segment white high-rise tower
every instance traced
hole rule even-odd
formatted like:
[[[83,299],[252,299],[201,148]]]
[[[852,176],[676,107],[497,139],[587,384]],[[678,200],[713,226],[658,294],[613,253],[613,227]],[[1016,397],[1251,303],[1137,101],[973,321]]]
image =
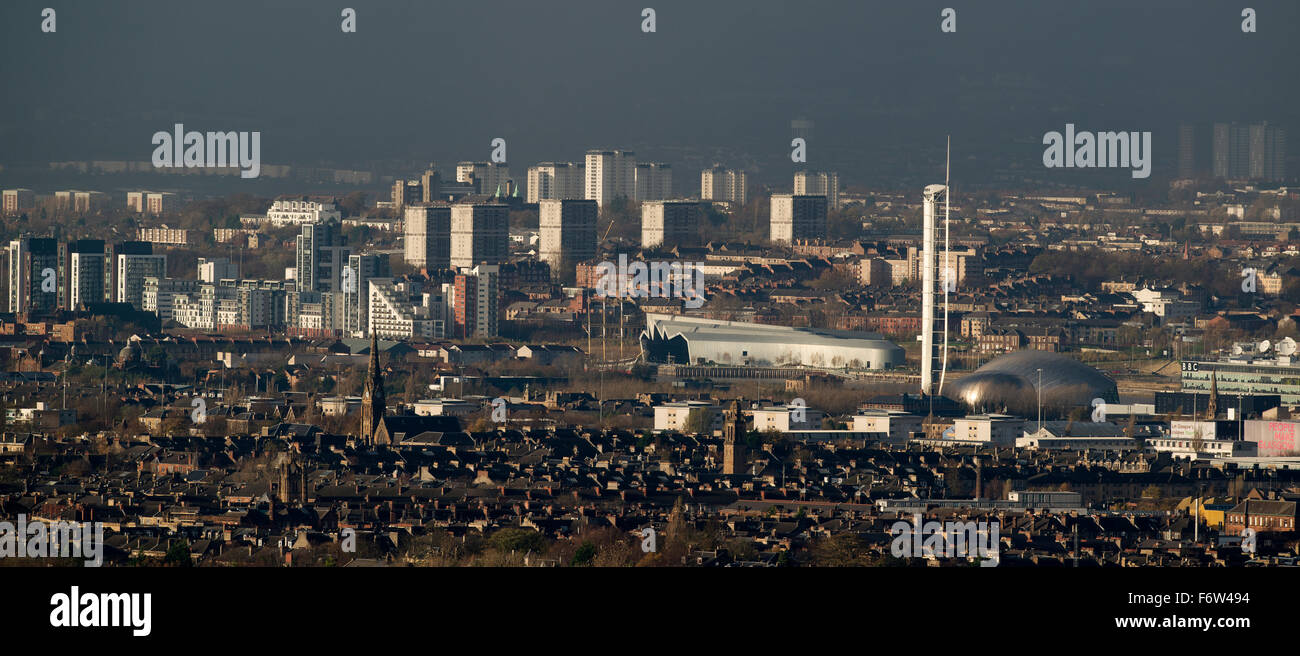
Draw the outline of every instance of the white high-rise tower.
[[[952,271],[946,271],[943,279],[945,308],[941,324],[935,321],[935,288],[938,275],[936,250],[938,238],[937,203],[941,194],[944,204],[944,237],[945,247],[944,260],[946,268],[952,266],[948,246],[948,217],[950,201],[947,162],[945,172],[945,185],[934,184],[926,186],[923,192],[922,296],[921,339],[922,343],[921,362],[921,392],[929,396],[941,392],[943,376],[946,371],[948,292],[954,281]],[[944,351],[939,390],[935,390],[933,383],[936,333],[940,334]]]
[[[921,326],[922,330],[921,371],[921,392],[928,395],[934,393],[933,385],[935,316],[936,254],[936,203],[939,196],[946,193],[946,185],[933,184],[925,187],[923,194],[923,235],[921,272],[922,276],[922,309]]]

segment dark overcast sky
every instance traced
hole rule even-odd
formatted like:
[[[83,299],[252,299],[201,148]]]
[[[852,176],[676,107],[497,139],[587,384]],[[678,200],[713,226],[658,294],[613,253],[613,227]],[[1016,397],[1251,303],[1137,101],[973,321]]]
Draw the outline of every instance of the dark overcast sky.
[[[0,163],[74,159],[149,159],[151,134],[180,121],[197,130],[261,130],[264,163],[332,162],[361,169],[367,161],[487,159],[491,138],[506,137],[512,164],[579,158],[588,147],[699,147],[788,154],[791,117],[806,116],[816,121],[812,157],[867,157],[875,149],[952,132],[956,143],[995,149],[1033,141],[1068,121],[1090,128],[1168,131],[1180,120],[1271,120],[1294,128],[1299,108],[1295,67],[1300,58],[1300,3],[1289,1],[1025,1],[639,0],[520,0],[441,2],[406,0],[287,0],[199,2],[180,0],[5,0],[0,6],[0,89]],[[958,9],[958,33],[939,33],[940,10],[947,5]],[[1242,3],[1258,10],[1259,33],[1243,34],[1240,30]],[[58,10],[57,34],[38,31],[43,6]],[[358,10],[357,34],[339,31],[343,5]],[[658,33],[641,34],[641,7],[658,11]]]

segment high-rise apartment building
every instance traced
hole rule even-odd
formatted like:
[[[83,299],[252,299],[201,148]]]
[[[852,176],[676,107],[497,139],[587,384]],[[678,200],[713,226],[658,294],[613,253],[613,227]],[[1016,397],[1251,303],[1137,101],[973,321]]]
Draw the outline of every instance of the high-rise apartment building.
[[[347,277],[351,282],[344,287],[344,324],[342,328],[346,334],[356,337],[364,337],[369,315],[369,283],[373,280],[391,280],[392,276],[391,264],[387,253],[365,253],[350,255],[347,266],[350,272]]]
[[[65,273],[60,276],[68,288],[61,295],[60,307],[74,310],[85,305],[106,302],[109,298],[108,280],[110,279],[104,240],[85,239],[72,241],[67,244]]]
[[[340,224],[332,222],[304,224],[296,241],[296,290],[304,292],[312,291],[327,292],[341,291],[343,270],[352,251],[350,247],[345,246],[340,231]]]
[[[636,199],[636,157],[633,151],[618,151],[590,150],[586,153],[584,173],[585,178],[584,195],[586,199],[596,201],[598,207],[603,208],[609,202],[618,197]]]
[[[701,172],[701,199],[707,200],[728,202],[738,206],[747,203],[747,177],[744,171],[725,169],[720,166],[716,165]]]
[[[1235,124],[1217,123],[1213,129],[1213,176],[1217,178],[1234,179],[1247,179],[1250,174],[1250,131],[1249,126]]]
[[[1285,180],[1286,135],[1284,129],[1266,123],[1250,126],[1249,135],[1249,170],[1251,178],[1272,182]]]
[[[827,235],[827,198],[821,195],[807,195],[773,194],[770,203],[770,239],[774,242],[790,244],[795,240],[814,239],[824,239]]]
[[[137,309],[143,309],[144,280],[148,277],[165,278],[167,273],[166,254],[153,254],[151,243],[134,241],[115,245],[112,252],[112,267],[113,301],[120,303],[128,303]]]
[[[479,265],[458,273],[452,286],[450,302],[453,325],[453,336],[461,338],[481,337],[497,337],[499,296],[498,289],[499,266],[495,265]]]
[[[450,265],[454,268],[468,268],[481,264],[498,264],[507,260],[509,238],[508,229],[509,221],[508,206],[496,203],[473,202],[456,204],[451,207],[451,224]]]
[[[450,264],[452,205],[445,203],[431,203],[406,208],[404,212],[404,258],[406,262],[417,269],[424,268],[431,271],[448,268]]]
[[[35,209],[35,196],[33,191],[29,189],[7,189],[2,191],[2,203],[3,213],[7,215],[12,215],[30,211]]]
[[[543,162],[528,169],[526,199],[528,203],[538,203],[543,200],[571,200],[584,198],[584,190],[583,167],[567,162]]]
[[[8,269],[7,285],[8,297],[8,311],[19,315],[38,316],[49,314],[57,309],[59,294],[60,248],[57,239],[34,237],[24,235],[10,242],[7,249]]]
[[[698,240],[699,223],[701,216],[700,203],[693,201],[664,201],[649,201],[642,204],[642,248],[669,247],[684,245],[694,245]]]
[[[839,185],[838,174],[834,172],[816,171],[797,171],[794,176],[794,187],[793,196],[826,196],[828,211],[839,208]]]
[[[597,224],[598,208],[594,200],[542,200],[539,204],[539,224],[540,232],[539,259],[550,264],[552,270],[559,270],[563,262],[575,263],[587,260],[595,256],[597,243]]]
[[[1280,181],[1285,179],[1286,138],[1285,129],[1266,123],[1245,126],[1235,123],[1219,123],[1214,125],[1213,138],[1213,173],[1215,177],[1233,180],[1247,180]]]
[[[671,165],[664,163],[639,163],[634,168],[635,184],[634,199],[639,202],[662,200],[672,197],[672,170]]]

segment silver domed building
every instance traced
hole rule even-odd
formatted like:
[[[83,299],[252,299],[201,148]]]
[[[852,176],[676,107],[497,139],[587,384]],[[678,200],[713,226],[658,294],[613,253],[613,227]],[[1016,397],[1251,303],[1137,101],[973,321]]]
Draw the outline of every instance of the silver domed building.
[[[998,357],[944,389],[944,396],[963,403],[975,412],[1004,411],[1030,417],[1037,413],[1039,373],[1041,368],[1042,403],[1044,414],[1062,415],[1079,406],[1090,407],[1093,399],[1099,398],[1109,403],[1117,403],[1119,399],[1115,381],[1096,369],[1065,355],[1037,350],[1021,350]]]

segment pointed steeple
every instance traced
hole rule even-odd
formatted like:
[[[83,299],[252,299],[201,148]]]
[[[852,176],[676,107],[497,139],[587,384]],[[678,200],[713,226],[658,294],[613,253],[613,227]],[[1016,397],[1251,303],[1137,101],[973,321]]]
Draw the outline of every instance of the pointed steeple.
[[[360,440],[369,445],[373,445],[376,430],[385,412],[385,399],[382,376],[379,360],[379,351],[376,333],[372,330],[368,369],[364,385],[361,414]]]

